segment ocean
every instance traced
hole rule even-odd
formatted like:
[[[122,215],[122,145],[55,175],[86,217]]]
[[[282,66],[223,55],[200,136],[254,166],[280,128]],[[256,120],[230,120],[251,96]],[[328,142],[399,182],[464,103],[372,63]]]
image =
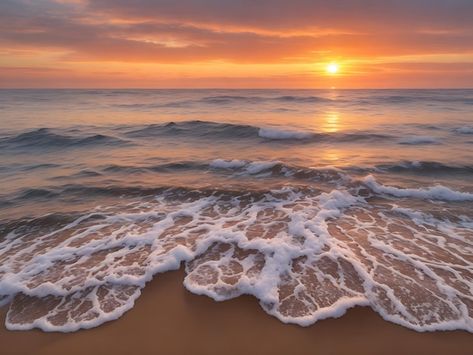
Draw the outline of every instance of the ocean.
[[[68,332],[97,326],[129,312],[148,281],[166,271],[185,267],[184,286],[191,292],[221,301],[247,294],[257,297],[263,311],[285,322],[307,326],[325,318],[342,316],[349,307],[368,306],[388,321],[419,331],[462,329],[473,333],[473,90],[134,90],[32,90],[0,90],[0,304],[9,306],[5,327],[14,330],[33,329]]]

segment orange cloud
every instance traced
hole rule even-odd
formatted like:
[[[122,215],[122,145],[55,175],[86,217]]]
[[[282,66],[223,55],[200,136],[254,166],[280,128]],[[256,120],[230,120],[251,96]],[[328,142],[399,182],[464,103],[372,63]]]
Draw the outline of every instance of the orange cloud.
[[[473,3],[465,0],[442,1],[438,0],[387,1],[358,0],[350,1],[335,0],[330,2],[322,1],[297,0],[289,2],[280,0],[267,1],[193,0],[174,1],[76,0],[52,1],[4,0],[0,5],[0,87],[42,86],[55,87],[73,86],[128,86],[147,87],[182,86],[321,87],[329,86],[348,87],[383,87],[436,86],[459,87],[471,86],[473,57]],[[333,60],[342,63],[340,75],[330,78],[325,75],[322,65]]]

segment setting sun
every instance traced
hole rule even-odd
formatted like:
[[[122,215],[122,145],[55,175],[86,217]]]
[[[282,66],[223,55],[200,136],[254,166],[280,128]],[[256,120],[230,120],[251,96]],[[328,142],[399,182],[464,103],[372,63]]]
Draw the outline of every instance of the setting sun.
[[[338,72],[339,68],[338,64],[336,63],[331,63],[326,66],[326,72],[330,74],[336,74]]]

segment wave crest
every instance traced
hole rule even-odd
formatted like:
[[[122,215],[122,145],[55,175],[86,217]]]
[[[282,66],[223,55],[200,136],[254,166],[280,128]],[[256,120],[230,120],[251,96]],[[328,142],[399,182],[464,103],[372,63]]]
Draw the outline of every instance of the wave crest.
[[[75,147],[99,146],[108,145],[127,145],[131,143],[119,138],[100,134],[76,136],[72,135],[55,133],[53,130],[46,128],[41,128],[36,130],[4,138],[0,142],[0,147],[7,148],[36,148],[49,149]]]
[[[373,175],[369,175],[363,179],[363,183],[372,190],[377,193],[390,195],[403,198],[407,197],[425,199],[448,201],[473,201],[473,193],[456,191],[441,185],[425,188],[401,188],[390,186],[388,186],[378,183]]]

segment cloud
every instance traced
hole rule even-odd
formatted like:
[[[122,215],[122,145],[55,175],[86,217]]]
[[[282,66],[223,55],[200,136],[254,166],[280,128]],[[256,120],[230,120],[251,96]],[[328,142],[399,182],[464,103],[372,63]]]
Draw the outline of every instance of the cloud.
[[[134,0],[3,0],[0,4],[0,45],[3,53],[31,52],[30,67],[45,67],[49,63],[37,63],[39,57],[50,57],[49,66],[73,68],[74,63],[144,63],[192,65],[199,63],[228,62],[246,66],[256,64],[293,64],[292,74],[296,73],[300,65],[336,59],[353,63],[371,60],[379,66],[388,56],[391,62],[396,62],[395,57],[423,56],[427,57],[447,55],[470,58],[473,51],[473,2],[468,0],[395,0],[380,1],[370,0],[333,1],[303,0],[284,1],[280,0],[232,0]],[[14,66],[20,56],[0,54],[0,65]],[[22,54],[20,66],[28,64]],[[448,72],[447,64],[437,70]]]
[[[291,30],[295,28],[344,28],[362,31],[382,28],[396,31],[407,27],[411,30],[421,27],[446,28],[454,28],[467,26],[471,28],[471,16],[473,12],[473,3],[468,0],[387,0],[383,1],[375,0],[294,0],[290,1],[282,0],[184,0],[180,1],[168,0],[90,0],[88,4],[90,9],[111,14],[115,16],[149,19],[159,18],[170,21],[211,24],[223,26],[229,26],[268,29]]]

